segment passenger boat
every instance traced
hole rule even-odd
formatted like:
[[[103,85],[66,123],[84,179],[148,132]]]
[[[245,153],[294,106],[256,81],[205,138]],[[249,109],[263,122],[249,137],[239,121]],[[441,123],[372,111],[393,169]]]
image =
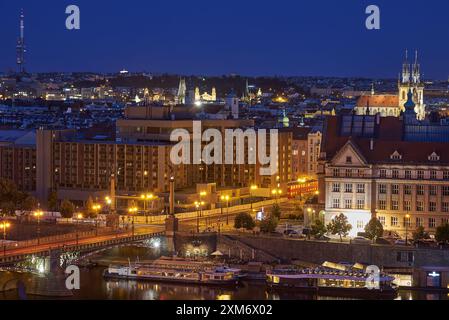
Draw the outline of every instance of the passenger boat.
[[[195,261],[178,258],[166,258],[164,257],[147,264],[130,264],[122,266],[111,266],[103,272],[104,277],[108,278],[129,279],[168,282],[175,282],[206,285],[236,285],[239,283],[240,269],[232,269],[225,266],[218,266],[208,262]]]
[[[267,284],[270,289],[292,289],[298,291],[307,292],[324,296],[348,297],[361,298],[383,298],[388,299],[397,297],[397,288],[393,283],[394,277],[381,273],[374,284],[369,289],[367,285],[367,280],[369,276],[363,269],[348,268],[344,270],[339,270],[321,266],[316,268],[310,268],[283,270],[277,270],[267,271],[266,278]]]

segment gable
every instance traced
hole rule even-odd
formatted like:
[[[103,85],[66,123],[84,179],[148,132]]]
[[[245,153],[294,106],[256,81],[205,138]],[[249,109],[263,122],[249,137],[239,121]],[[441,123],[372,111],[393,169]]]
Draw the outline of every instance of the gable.
[[[339,166],[353,166],[355,167],[360,166],[364,166],[368,164],[365,158],[361,153],[357,147],[350,141],[348,141],[333,158],[331,161],[332,165]]]

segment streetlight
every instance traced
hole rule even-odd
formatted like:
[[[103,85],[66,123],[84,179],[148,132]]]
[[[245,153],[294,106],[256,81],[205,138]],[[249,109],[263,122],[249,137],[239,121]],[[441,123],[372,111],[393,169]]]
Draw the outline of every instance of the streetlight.
[[[79,223],[82,218],[83,220],[83,215],[80,213],[79,212],[76,216],[76,246],[78,246],[79,242]]]
[[[135,223],[134,219],[135,215],[133,214],[137,213],[138,209],[138,208],[134,206],[134,207],[129,208],[128,211],[129,213],[132,217],[132,236],[134,236],[134,221]]]
[[[197,212],[196,216],[197,214],[197,233],[199,233],[199,214],[200,202],[196,201],[198,202],[195,202],[196,214]]]
[[[37,218],[38,224],[37,232],[38,236],[38,246],[40,243],[40,218],[44,215],[43,211],[39,210],[38,210],[34,212],[34,216]]]
[[[9,229],[11,225],[10,224],[9,222],[4,222],[0,223],[0,229],[3,229],[3,241],[4,239],[3,248],[4,256],[6,256],[6,229]]]
[[[251,185],[250,190],[250,194],[251,212],[253,209],[253,192],[258,189],[258,186],[256,185]]]
[[[141,198],[143,201],[144,207],[144,211],[146,219],[146,224],[148,224],[148,217],[147,206],[146,208],[147,201],[149,202],[153,200],[156,197],[151,193],[147,193],[149,194],[143,194],[142,193]]]
[[[229,225],[229,204],[230,196],[228,195],[223,195],[222,197],[221,195],[221,200],[226,202],[226,224]]]
[[[405,222],[406,232],[405,244],[408,245],[408,227],[410,220],[410,214],[406,214],[405,218],[406,218]]]
[[[282,190],[278,188],[279,189],[274,189],[272,190],[272,194],[275,198],[276,202],[277,205],[278,201],[278,195],[279,197],[282,193]]]

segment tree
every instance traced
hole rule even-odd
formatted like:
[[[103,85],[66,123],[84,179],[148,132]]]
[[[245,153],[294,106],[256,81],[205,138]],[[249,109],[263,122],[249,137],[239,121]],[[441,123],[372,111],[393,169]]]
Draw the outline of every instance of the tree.
[[[337,216],[328,224],[327,229],[334,235],[339,235],[341,243],[343,240],[342,238],[347,236],[352,228],[352,225],[348,223],[348,219],[347,218],[344,214],[341,214]]]
[[[261,232],[266,233],[271,233],[275,231],[279,221],[278,218],[277,218],[273,216],[268,216],[260,222],[260,228]]]
[[[48,210],[54,212],[58,211],[58,203],[57,192],[55,191],[51,191],[49,195],[47,200],[48,206]]]
[[[323,237],[327,232],[327,229],[325,225],[322,220],[316,220],[314,224],[311,227],[311,235],[318,239]]]
[[[251,215],[248,213],[240,213],[235,217],[234,226],[235,229],[239,229],[243,228],[247,230],[252,230],[255,226],[255,222]]]
[[[68,200],[65,199],[61,204],[60,209],[61,215],[65,218],[72,218],[75,211],[75,207],[73,203]]]
[[[436,232],[435,237],[438,242],[443,243],[449,243],[449,225],[447,222],[446,224],[439,226],[436,230]]]
[[[38,201],[35,197],[31,196],[27,196],[21,206],[22,210],[27,211],[31,211],[35,210],[38,206]]]
[[[423,226],[419,226],[413,233],[412,236],[414,241],[416,241],[428,239],[430,238],[430,236],[425,230]]]
[[[365,227],[365,232],[368,238],[374,242],[377,239],[382,237],[384,232],[383,226],[381,222],[378,219],[374,217],[369,222]]]
[[[0,179],[0,209],[3,215],[14,215],[15,211],[16,210],[21,208],[25,199],[28,196],[24,193],[19,191],[17,187],[13,181],[5,179]]]
[[[271,216],[276,217],[278,219],[280,219],[281,215],[281,211],[279,205],[277,205],[277,204],[273,206],[271,212]]]

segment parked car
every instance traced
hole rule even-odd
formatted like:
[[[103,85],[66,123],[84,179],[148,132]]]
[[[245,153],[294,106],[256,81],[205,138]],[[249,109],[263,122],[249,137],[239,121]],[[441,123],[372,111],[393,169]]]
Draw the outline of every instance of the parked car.
[[[411,242],[413,241],[409,240],[406,242],[407,241],[403,239],[399,239],[397,240],[396,240],[394,244],[399,246],[403,246],[410,245],[413,243]]]
[[[351,243],[356,244],[362,244],[366,245],[367,244],[371,244],[372,242],[371,240],[364,237],[356,236],[358,237],[353,238],[351,241]]]
[[[382,238],[377,238],[375,242],[376,244],[383,245],[390,245],[395,244],[393,243],[395,242],[385,238],[380,237]]]

